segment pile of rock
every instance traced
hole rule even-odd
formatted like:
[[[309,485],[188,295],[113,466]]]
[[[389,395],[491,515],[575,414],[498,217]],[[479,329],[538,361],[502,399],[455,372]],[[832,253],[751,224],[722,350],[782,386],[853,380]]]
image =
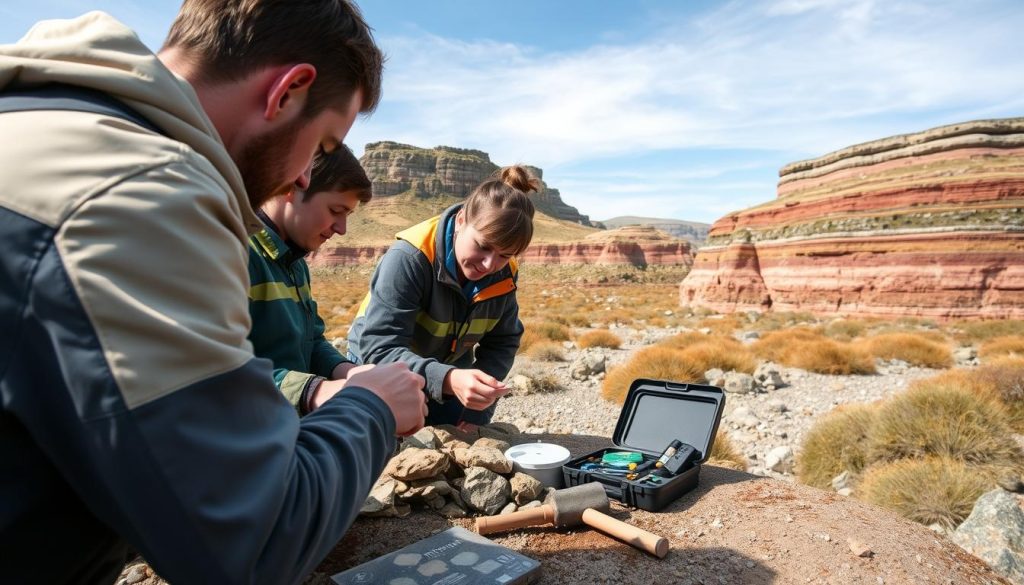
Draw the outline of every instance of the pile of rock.
[[[491,515],[539,506],[546,490],[536,478],[522,473],[513,473],[513,463],[503,455],[510,446],[524,442],[516,426],[506,423],[493,423],[472,433],[468,433],[451,426],[426,427],[403,441],[399,453],[393,457],[372,489],[361,511],[362,515],[403,517],[409,515],[414,507],[433,510],[448,518],[464,517],[471,514]]]
[[[725,392],[735,394],[749,394],[763,392],[770,392],[786,385],[780,366],[771,362],[764,362],[758,365],[753,375],[732,371],[726,372],[716,368],[706,371],[704,376],[708,384],[714,386],[722,388]]]

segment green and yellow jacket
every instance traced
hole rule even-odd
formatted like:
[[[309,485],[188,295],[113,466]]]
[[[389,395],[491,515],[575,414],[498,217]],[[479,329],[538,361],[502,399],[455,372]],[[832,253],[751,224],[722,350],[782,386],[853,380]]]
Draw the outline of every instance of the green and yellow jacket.
[[[349,358],[359,363],[384,363],[403,361],[426,379],[425,389],[431,398],[429,424],[457,423],[461,420],[478,424],[489,422],[495,405],[483,412],[463,411],[455,397],[441,395],[444,378],[453,368],[477,368],[502,381],[511,368],[523,332],[516,296],[517,265],[514,259],[505,268],[475,283],[475,292],[467,294],[446,266],[451,221],[462,205],[458,203],[441,214],[397,234],[398,240],[381,259],[371,280],[370,291],[362,303],[349,332]]]
[[[283,241],[266,216],[260,213],[261,218],[267,226],[250,237],[248,266],[250,279],[249,304],[252,326],[249,336],[255,355],[272,361],[275,383],[289,401],[302,411],[303,396],[324,378],[329,378],[334,368],[346,359],[324,338],[325,326],[317,311],[317,305],[311,296],[309,270],[304,258],[306,252]]]

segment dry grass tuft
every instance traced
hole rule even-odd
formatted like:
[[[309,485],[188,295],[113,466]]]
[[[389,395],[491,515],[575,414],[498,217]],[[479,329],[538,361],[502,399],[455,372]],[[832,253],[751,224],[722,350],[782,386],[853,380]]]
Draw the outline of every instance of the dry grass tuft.
[[[837,319],[830,322],[823,327],[823,333],[828,337],[841,341],[849,341],[857,337],[864,335],[869,329],[869,325],[866,321],[858,319]]]
[[[565,357],[563,349],[560,343],[549,341],[538,341],[523,352],[526,356],[534,360],[545,362],[550,362],[565,361]]]
[[[948,529],[954,529],[970,514],[977,498],[989,489],[990,481],[984,473],[955,459],[943,458],[929,458],[922,460],[903,460],[870,468],[864,475],[856,493],[859,499],[893,510],[907,518],[926,525],[937,523]]]
[[[959,321],[952,324],[952,328],[958,330],[957,339],[967,344],[975,343],[998,337],[1009,336],[1024,336],[1024,320],[991,320],[987,321]]]
[[[992,338],[982,343],[978,351],[979,358],[984,361],[1000,357],[1024,357],[1024,336],[1012,335],[1014,336],[1004,336]]]
[[[622,339],[617,335],[606,329],[600,329],[587,332],[581,335],[577,339],[577,344],[579,348],[601,347],[605,348],[618,349],[622,343]]]
[[[693,344],[680,351],[680,359],[691,365],[700,372],[704,372],[712,368],[718,368],[724,371],[737,371],[752,375],[757,365],[757,359],[743,344],[729,337],[712,336],[707,338],[702,342]]]
[[[757,360],[747,347],[730,336],[720,335],[706,335],[695,332],[684,332],[662,340],[655,346],[680,350],[680,358],[691,364],[702,373],[712,368],[719,368],[725,371],[733,370],[752,374],[756,367]]]
[[[535,344],[546,341],[565,341],[571,339],[571,330],[564,324],[548,320],[543,321],[534,321],[524,322],[524,332],[521,338],[518,353],[522,354],[529,350]]]
[[[790,329],[769,332],[752,344],[750,349],[757,355],[772,362],[778,362],[792,345],[806,342],[815,343],[826,341],[826,338],[816,331],[806,327],[798,327]]]
[[[705,342],[709,336],[698,332],[691,331],[677,334],[660,340],[656,345],[674,349],[684,349],[693,345]]]
[[[753,344],[751,348],[755,355],[774,362],[808,371],[834,375],[865,374],[875,373],[874,361],[871,357],[849,344],[834,341],[815,331],[805,328],[795,329],[770,333]]]
[[[1012,468],[1024,462],[1024,452],[1012,437],[1006,413],[1000,405],[984,396],[962,389],[923,382],[885,402],[879,409],[868,440],[869,461],[874,462],[891,461],[904,458],[919,459],[936,456],[947,457],[969,464],[1002,466]]]
[[[920,333],[888,333],[867,338],[855,343],[854,347],[874,357],[887,360],[898,359],[917,366],[932,368],[949,368],[953,365],[952,352],[946,343],[936,342]]]
[[[734,444],[725,432],[719,430],[715,437],[707,463],[711,465],[742,471],[746,471],[748,464],[747,459],[739,449]]]
[[[875,405],[849,404],[835,409],[817,421],[806,435],[797,460],[797,476],[802,483],[823,489],[831,489],[831,479],[845,471],[857,477],[867,465],[867,451],[866,440],[878,409]]]
[[[703,378],[703,371],[680,359],[680,352],[668,348],[653,346],[636,352],[628,362],[609,371],[603,383],[601,394],[603,398],[617,404],[622,404],[633,381],[642,378],[689,383],[700,382]]]
[[[973,378],[981,388],[1004,407],[1010,426],[1018,433],[1024,434],[1024,358],[1008,357],[1002,357],[985,364],[971,372]]]

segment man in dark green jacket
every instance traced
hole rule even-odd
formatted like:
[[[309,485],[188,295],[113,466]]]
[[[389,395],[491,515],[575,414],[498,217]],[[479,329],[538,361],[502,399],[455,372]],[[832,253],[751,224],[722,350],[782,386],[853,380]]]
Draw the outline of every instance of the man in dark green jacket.
[[[371,182],[348,146],[340,145],[334,152],[319,156],[315,161],[308,189],[304,192],[296,190],[267,202],[257,213],[266,227],[250,237],[249,272],[250,276],[249,305],[252,327],[249,337],[254,346],[254,353],[273,362],[275,382],[284,395],[305,415],[339,390],[355,364],[344,358],[324,336],[325,326],[310,291],[310,273],[304,256],[318,248],[335,234],[344,235],[348,216],[361,203],[372,198]]]

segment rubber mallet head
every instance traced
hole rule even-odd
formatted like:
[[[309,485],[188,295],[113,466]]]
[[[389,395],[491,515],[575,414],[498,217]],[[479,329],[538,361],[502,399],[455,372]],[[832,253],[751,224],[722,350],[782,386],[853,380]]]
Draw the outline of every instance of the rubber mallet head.
[[[550,505],[553,510],[553,525],[560,527],[570,527],[579,525],[583,523],[582,516],[586,509],[593,509],[606,514],[610,508],[609,500],[603,487],[600,483],[585,483],[574,487],[551,491],[545,500],[545,504]]]

